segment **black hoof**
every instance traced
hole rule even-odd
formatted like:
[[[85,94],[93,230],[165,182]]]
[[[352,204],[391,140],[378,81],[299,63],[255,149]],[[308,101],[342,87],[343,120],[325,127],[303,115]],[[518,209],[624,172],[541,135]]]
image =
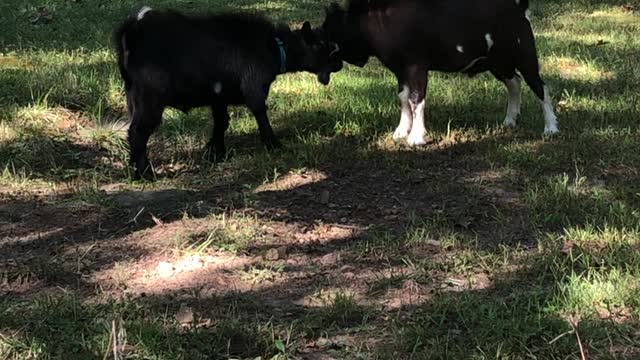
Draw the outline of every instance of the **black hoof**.
[[[213,148],[209,148],[205,151],[204,158],[208,161],[214,163],[223,162],[230,157],[224,148],[223,150]]]
[[[145,163],[147,164],[142,167],[138,167],[134,165],[132,168],[132,180],[136,181],[140,180],[153,181],[156,179],[156,175],[153,170],[152,166],[150,165],[148,161]]]
[[[267,150],[272,151],[274,150],[283,148],[283,144],[276,138],[272,138],[264,143]]]

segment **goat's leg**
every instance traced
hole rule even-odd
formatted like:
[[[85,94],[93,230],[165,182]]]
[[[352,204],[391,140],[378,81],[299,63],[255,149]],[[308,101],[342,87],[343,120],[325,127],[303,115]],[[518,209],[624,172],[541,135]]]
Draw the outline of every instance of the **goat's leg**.
[[[245,92],[246,104],[256,119],[261,139],[264,145],[270,150],[282,147],[280,142],[275,135],[268,119],[266,100],[268,92],[262,91],[256,91],[254,92]]]
[[[149,138],[153,132],[160,124],[164,107],[152,98],[145,98],[134,87],[127,95],[128,106],[132,120],[131,124],[128,131],[128,139],[130,150],[130,165],[133,171],[133,178],[137,180],[143,177],[147,179],[153,179],[154,175],[153,170],[147,157],[147,145]]]
[[[425,135],[426,137],[425,114],[425,103],[428,80],[428,72],[422,68],[417,66],[413,66],[409,68],[407,80],[409,85],[409,97],[408,101],[413,117],[412,127],[407,139],[407,143],[411,146],[417,146],[426,144]]]
[[[544,132],[545,135],[551,135],[558,132],[557,121],[548,91],[547,87],[541,78],[539,72],[539,66],[535,44],[534,36],[532,30],[528,21],[523,20],[521,25],[520,42],[519,50],[517,56],[517,67],[525,81],[538,98],[542,109],[545,123]]]
[[[211,138],[207,146],[206,158],[211,161],[219,161],[224,160],[226,153],[226,149],[224,139],[225,133],[229,126],[229,122],[230,118],[228,113],[226,104],[216,104],[211,106],[213,121],[213,129]]]
[[[508,74],[510,75],[502,75],[495,71],[491,71],[494,76],[499,80],[504,83],[508,94],[508,102],[506,114],[503,124],[507,127],[515,127],[517,123],[517,120],[520,114],[521,106],[521,82],[520,77],[516,74],[515,69]]]
[[[413,119],[413,113],[409,104],[409,87],[404,80],[398,79],[398,95],[400,102],[401,108],[401,112],[400,121],[393,135],[393,140],[399,140],[407,137],[412,127]]]

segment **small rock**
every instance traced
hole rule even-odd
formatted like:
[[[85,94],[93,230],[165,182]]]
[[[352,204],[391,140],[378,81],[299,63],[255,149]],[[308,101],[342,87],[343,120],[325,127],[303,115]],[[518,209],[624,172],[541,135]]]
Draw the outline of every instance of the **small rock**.
[[[424,242],[426,246],[427,245],[435,247],[441,247],[441,242],[436,240],[430,239],[429,239]]]
[[[175,316],[176,320],[180,325],[184,326],[188,326],[194,322],[194,316],[192,308],[183,304],[181,304],[181,306],[179,310],[176,314]]]
[[[355,267],[350,265],[345,265],[341,267],[340,271],[343,272],[351,272],[355,270]]]
[[[265,257],[265,259],[269,261],[273,261],[278,260],[278,253],[277,249],[273,248],[267,251],[264,257]]]
[[[318,338],[315,342],[315,346],[319,348],[327,348],[332,346],[333,344],[333,342],[329,339],[322,337],[320,338]]]
[[[280,246],[282,247],[278,247],[277,250],[278,254],[281,259],[286,257],[287,253],[287,247],[285,246]]]
[[[466,284],[464,280],[453,278],[449,278],[445,279],[445,284],[452,286],[462,287]]]
[[[160,262],[156,268],[157,275],[163,278],[171,277],[174,273],[175,270],[174,265],[168,262]]]
[[[340,257],[339,253],[335,252],[324,255],[320,259],[320,264],[325,266],[332,265],[336,264],[339,261]]]
[[[329,191],[325,190],[321,193],[320,199],[320,203],[323,204],[327,204],[329,201],[330,194]]]

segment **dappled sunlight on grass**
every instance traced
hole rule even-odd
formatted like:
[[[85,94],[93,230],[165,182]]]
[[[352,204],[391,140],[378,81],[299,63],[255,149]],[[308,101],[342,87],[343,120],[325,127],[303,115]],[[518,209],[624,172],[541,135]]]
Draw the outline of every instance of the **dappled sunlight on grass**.
[[[14,126],[9,124],[5,122],[0,122],[0,144],[5,142],[9,142],[13,140],[17,137],[18,133],[15,129]]]
[[[294,188],[311,184],[317,182],[326,180],[329,177],[321,171],[310,169],[304,169],[304,171],[298,172],[291,172],[278,177],[271,182],[257,187],[255,191],[259,193],[263,191],[277,191],[290,190]],[[327,197],[326,201],[328,201]]]
[[[565,32],[574,32],[573,36],[582,36],[586,37],[601,36],[608,37],[604,40],[614,40],[622,36],[631,36],[633,31],[640,30],[640,17],[636,12],[624,10],[620,7],[611,7],[613,8],[584,12],[572,12],[561,15],[554,19],[554,25],[559,30]]]
[[[609,47],[614,47],[618,48],[628,46],[634,44],[614,34],[603,34],[599,32],[591,33],[584,33],[580,32],[576,33],[567,33],[567,31],[563,29],[564,30],[550,30],[545,32],[541,32],[539,36],[540,41],[545,40],[558,43],[553,47],[557,49],[570,52],[574,52],[574,46],[579,45],[591,47],[595,50],[602,46],[602,50],[606,50]]]
[[[557,57],[553,56],[541,59],[543,72],[556,74],[564,79],[575,79],[587,82],[594,82],[606,80],[615,80],[616,74],[612,72],[599,69],[597,65],[591,63],[573,59],[566,57]]]
[[[27,61],[22,58],[15,55],[0,55],[0,69],[5,70],[10,69],[14,69],[33,70],[34,66],[31,62]]]
[[[550,234],[542,235],[541,244],[548,259],[549,264],[557,285],[549,304],[550,309],[562,316],[578,315],[589,318],[601,318],[618,322],[629,320],[640,315],[640,303],[636,297],[640,291],[638,279],[640,258],[638,252],[640,241],[640,222],[636,222],[634,227],[615,227],[607,224],[599,228],[590,225],[567,228],[562,235]]]
[[[586,178],[579,175],[573,179],[566,174],[561,176],[555,176],[547,179],[546,183],[534,182],[530,183],[525,193],[525,198],[536,217],[536,222],[549,227],[558,227],[567,226],[572,224],[586,226],[590,225],[601,226],[609,225],[627,227],[632,228],[640,224],[640,211],[628,202],[626,195],[601,190],[596,187],[589,186]]]
[[[584,15],[578,15],[578,19],[589,19],[592,23],[581,21],[581,25],[588,28],[595,25],[601,31],[609,29],[616,26],[623,27],[630,30],[635,29],[640,30],[640,16],[636,13],[632,11],[626,11],[620,8],[616,8],[609,10],[600,10]]]
[[[605,274],[600,273],[572,274],[566,277],[558,288],[556,298],[551,302],[558,312],[563,315],[576,315],[600,318],[617,322],[623,322],[640,315],[640,306],[637,297],[640,292],[640,285],[636,274],[630,274],[614,269]]]
[[[536,1],[531,4],[542,74],[557,107],[560,135],[542,137],[543,118],[537,97],[522,83],[522,114],[515,129],[502,128],[508,98],[504,85],[487,73],[470,79],[464,76],[431,72],[426,103],[427,145],[415,149],[390,137],[400,118],[397,80],[374,58],[363,69],[348,64],[323,87],[312,73],[279,75],[268,98],[268,117],[285,148],[267,152],[260,142],[255,118],[244,106],[230,106],[231,123],[225,139],[230,157],[214,164],[202,157],[213,123],[209,107],[186,112],[168,108],[148,147],[158,177],[153,183],[128,180],[127,112],[122,84],[109,41],[113,25],[140,6],[128,1],[104,3],[50,0],[45,4],[0,1],[0,29],[5,31],[0,50],[0,268],[0,358],[47,358],[73,354],[80,358],[101,358],[112,352],[114,335],[122,358],[248,358],[279,359],[304,357],[453,359],[464,358],[578,358],[576,328],[591,358],[637,359],[640,355],[640,285],[640,172],[636,53],[640,50],[638,12],[624,9],[619,1]],[[174,7],[197,13],[227,9],[257,11],[296,26],[307,19],[319,25],[328,1],[294,0],[173,1],[156,0],[151,7]],[[40,5],[54,15],[50,23],[32,23]]]
[[[15,126],[21,127],[22,131],[46,134],[53,136],[63,134],[71,134],[76,132],[85,126],[90,126],[90,120],[86,119],[82,115],[62,107],[48,106],[45,100],[43,104],[21,107],[16,110],[14,118]]]

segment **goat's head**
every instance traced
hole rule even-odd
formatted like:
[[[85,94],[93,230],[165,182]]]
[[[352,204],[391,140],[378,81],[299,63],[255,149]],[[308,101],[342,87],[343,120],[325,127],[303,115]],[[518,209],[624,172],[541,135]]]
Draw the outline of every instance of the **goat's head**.
[[[370,56],[370,51],[368,51],[366,43],[361,35],[361,32],[358,26],[357,18],[356,14],[342,8],[336,3],[332,3],[326,10],[326,14],[325,19],[321,28],[328,41],[336,43],[340,50],[337,54],[341,59],[351,64],[362,67],[367,63]]]
[[[339,48],[337,44],[329,41],[321,29],[312,29],[309,22],[305,22],[301,29],[293,31],[303,38],[304,47],[303,65],[306,70],[315,73],[318,77],[318,81],[325,85],[329,83],[331,73],[342,70],[342,59],[338,56],[339,52]]]

